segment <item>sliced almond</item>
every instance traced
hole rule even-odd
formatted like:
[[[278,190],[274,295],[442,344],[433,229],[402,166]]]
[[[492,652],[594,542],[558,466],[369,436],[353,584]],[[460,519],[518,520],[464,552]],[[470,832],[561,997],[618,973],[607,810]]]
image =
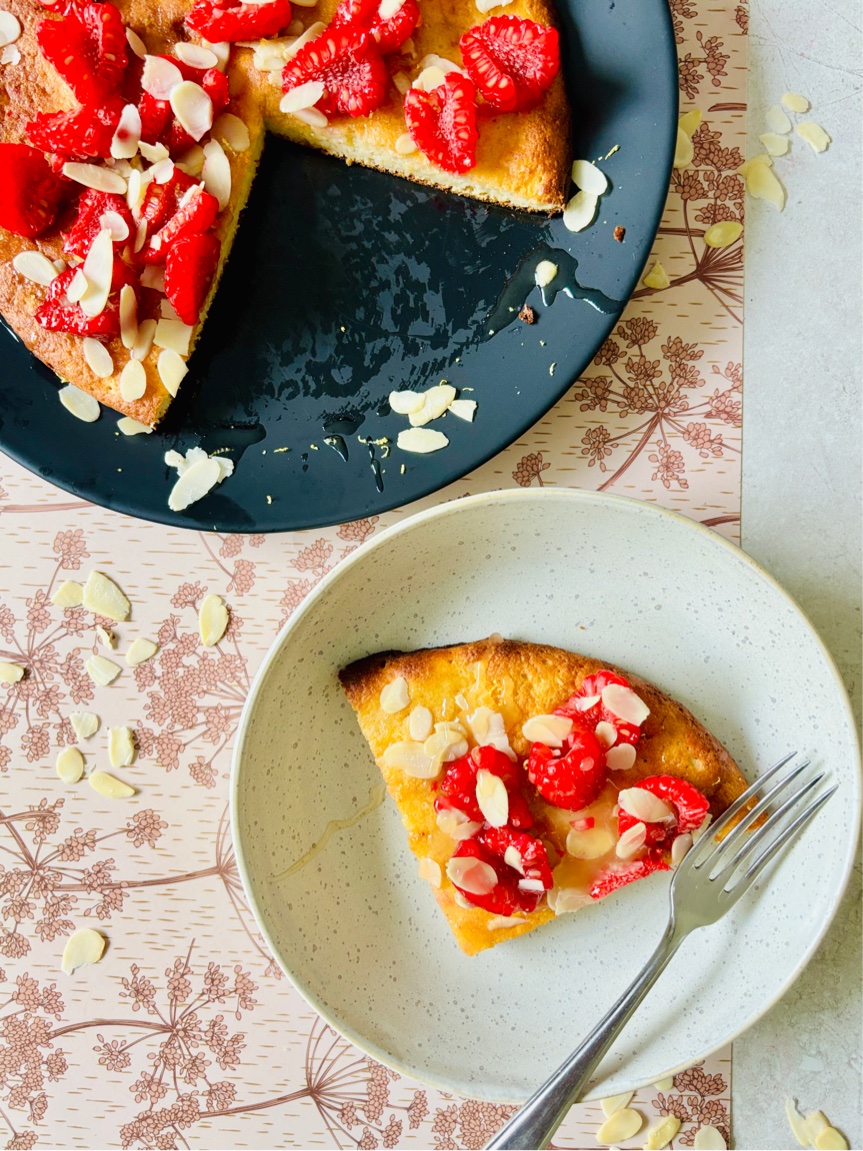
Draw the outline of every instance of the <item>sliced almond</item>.
[[[424,408],[425,399],[423,394],[409,390],[391,391],[388,398],[392,411],[401,415],[409,415],[420,412]]]
[[[819,1132],[815,1140],[814,1145],[817,1151],[848,1151],[849,1145],[846,1139],[838,1130],[830,1125]]]
[[[402,155],[408,155],[417,151],[417,146],[410,133],[406,132],[400,135],[396,140],[394,146],[396,152]]]
[[[423,402],[422,407],[417,411],[410,413],[409,418],[412,427],[420,427],[441,416],[447,411],[456,396],[456,389],[448,384],[442,383],[428,389],[422,394]]]
[[[183,76],[179,68],[163,57],[147,55],[144,59],[144,66],[141,81],[141,88],[156,99],[162,101],[169,101],[174,88],[183,83]]]
[[[703,1126],[695,1133],[693,1147],[696,1151],[725,1151],[727,1145],[720,1130],[712,1125],[707,1125]]]
[[[581,908],[595,903],[587,892],[575,887],[561,887],[552,889],[547,895],[548,906],[554,912],[556,916],[575,912]]]
[[[160,379],[166,389],[171,396],[176,397],[180,384],[188,372],[188,367],[176,350],[172,348],[165,348],[160,352],[157,363],[157,368]],[[159,320],[159,323],[170,323],[170,321]]]
[[[153,432],[153,427],[145,424],[130,417],[121,417],[117,422],[117,427],[123,435],[132,436],[139,434],[149,434]]]
[[[196,69],[205,70],[216,67],[218,63],[218,57],[212,49],[199,44],[185,41],[178,41],[173,48],[173,55],[182,62]]]
[[[762,164],[768,167],[773,167],[773,158],[765,152],[757,155],[747,160],[737,169],[738,173],[744,177],[748,176],[749,172],[755,165]]]
[[[641,821],[629,827],[620,837],[615,848],[616,857],[626,860],[633,858],[639,853],[644,846],[646,838],[646,825]]]
[[[114,633],[99,625],[96,629],[96,633],[100,643],[104,646],[113,649],[115,645],[116,639]]]
[[[523,916],[492,916],[486,923],[487,929],[491,931],[506,929],[518,926],[529,921]],[[503,3],[508,3],[512,0],[503,0]],[[478,6],[481,0],[477,0]]]
[[[522,726],[522,733],[529,742],[539,742],[554,748],[562,748],[563,741],[572,731],[574,724],[572,719],[568,717],[555,715],[538,715],[528,719]]]
[[[577,859],[590,860],[605,855],[615,847],[615,839],[607,829],[596,827],[581,830],[571,829],[567,835],[566,844],[567,853]]]
[[[608,1145],[620,1143],[631,1138],[640,1130],[643,1123],[642,1115],[632,1109],[624,1107],[615,1111],[600,1127],[595,1136],[597,1142]]]
[[[119,388],[121,396],[125,401],[130,402],[140,399],[145,393],[147,384],[147,376],[143,365],[140,361],[130,359],[125,365],[119,377]]]
[[[328,117],[317,108],[306,108],[293,113],[294,118],[303,122],[314,128],[325,128],[328,124]]]
[[[4,9],[0,9],[0,47],[4,47],[8,45],[12,44],[20,38],[22,29],[19,21],[14,14]]]
[[[188,357],[194,327],[184,324],[181,320],[162,316],[157,322],[153,341],[154,345],[160,348],[173,350],[180,357]]]
[[[86,276],[81,268],[78,268],[70,281],[66,291],[66,295],[70,303],[78,303],[87,291],[89,286]]]
[[[441,768],[441,760],[431,758],[424,750],[424,745],[410,739],[409,741],[399,741],[387,747],[381,758],[384,766],[395,768],[414,778],[425,779],[433,779],[439,775]]]
[[[203,498],[222,480],[223,474],[218,459],[208,457],[197,461],[184,471],[173,487],[168,498],[168,507],[174,511],[180,511]],[[161,355],[168,355],[166,351]]]
[[[805,1129],[809,1139],[809,1143],[816,1147],[816,1138],[821,1132],[830,1126],[829,1121],[823,1111],[819,1110],[815,1110],[807,1114],[805,1120]]]
[[[678,126],[673,165],[675,169],[681,170],[687,168],[692,162],[694,158],[694,147],[690,136],[685,132],[681,126]]]
[[[134,348],[138,333],[137,308],[137,298],[134,290],[131,285],[126,284],[120,289],[119,307],[120,329],[121,340],[124,347],[130,350]],[[122,388],[122,375],[121,377],[121,390]]]
[[[799,123],[796,128],[797,134],[811,146],[816,153],[820,153],[826,150],[831,142],[831,138],[824,128],[812,121],[804,121]]]
[[[535,268],[534,277],[535,282],[538,287],[543,288],[551,284],[558,274],[559,269],[558,265],[548,260],[540,260]]]
[[[780,135],[775,133],[766,133],[759,136],[759,139],[765,148],[768,154],[772,156],[781,156],[788,153],[790,146],[790,142],[787,136]]]
[[[79,162],[65,162],[61,171],[67,178],[86,187],[103,192],[125,195],[127,191],[127,183],[125,178],[111,169],[94,164]]]
[[[783,95],[780,102],[787,108],[795,113],[802,114],[808,112],[810,108],[810,101],[804,96],[798,93],[792,93],[788,92]]]
[[[591,162],[583,159],[578,159],[573,162],[572,169],[572,179],[576,188],[597,196],[603,195],[608,190],[608,180],[604,173]]]
[[[442,874],[440,866],[436,861],[428,857],[420,858],[418,871],[420,878],[431,884],[434,888],[440,888],[442,881]]]
[[[226,207],[230,199],[232,184],[232,174],[229,160],[219,140],[210,139],[203,147],[204,160],[201,173],[205,189],[218,200],[220,212]]]
[[[209,48],[215,55],[218,62],[216,65],[220,72],[224,72],[231,54],[231,45],[225,40],[220,40],[213,44],[209,40],[205,40],[202,35],[201,42],[205,48]]]
[[[134,54],[143,60],[147,55],[147,51],[145,43],[137,33],[127,26],[126,29],[126,38],[128,43]]]
[[[683,833],[675,837],[672,843],[671,854],[671,865],[677,868],[693,845],[693,838],[691,833]]]
[[[154,656],[158,650],[158,644],[148,639],[141,637],[137,637],[133,642],[126,653],[125,657],[126,663],[130,666],[137,666],[145,662]]]
[[[231,113],[223,112],[218,116],[214,122],[211,134],[212,137],[225,143],[236,153],[248,150],[251,143],[248,127],[241,118]]]
[[[619,744],[609,749],[606,753],[606,766],[610,771],[628,770],[634,765],[636,757],[636,750],[634,746],[630,744]]]
[[[404,677],[400,676],[384,686],[380,694],[380,707],[386,714],[395,714],[408,706],[410,698],[407,682]]]
[[[784,109],[780,105],[775,105],[768,110],[765,116],[765,121],[771,132],[781,134],[786,134],[790,132],[792,128],[792,123]]]
[[[313,107],[322,98],[326,91],[324,83],[318,80],[311,80],[296,87],[285,93],[279,102],[279,111],[288,114]]]
[[[107,686],[119,675],[121,670],[120,666],[105,657],[99,656],[93,656],[85,662],[85,669],[93,682],[99,686]]]
[[[100,378],[106,378],[112,376],[114,369],[113,361],[109,351],[101,341],[91,337],[84,337],[82,341],[82,348],[85,360],[95,375]]]
[[[117,768],[130,765],[134,761],[136,749],[132,731],[129,727],[110,727],[108,733],[109,759],[112,767]]]
[[[720,249],[728,247],[739,239],[743,231],[743,225],[738,221],[725,220],[714,224],[705,229],[704,242],[706,246],[715,249]]]
[[[449,860],[446,867],[447,876],[453,884],[467,893],[481,896],[489,894],[497,884],[497,874],[492,866],[471,856],[459,856]]]
[[[96,930],[89,928],[76,931],[65,943],[61,963],[61,969],[66,974],[71,974],[80,967],[95,964],[100,960],[104,952],[106,944],[106,938]]]
[[[700,125],[702,120],[702,113],[699,107],[688,111],[679,117],[678,127],[690,138]]]
[[[84,711],[86,712],[74,712],[69,715],[69,720],[78,739],[89,739],[95,734],[99,727],[100,723],[99,716],[93,713]]]
[[[626,1092],[608,1097],[601,1100],[600,1104],[605,1115],[609,1117],[619,1110],[628,1106],[634,1095],[634,1092]]]
[[[563,213],[563,222],[565,227],[572,232],[580,232],[587,228],[592,222],[595,216],[598,200],[596,196],[583,190],[577,192],[568,202]]]
[[[93,570],[89,574],[83,589],[82,598],[83,606],[88,610],[118,622],[128,620],[131,609],[131,603],[115,582],[101,572]]]
[[[146,319],[139,324],[134,343],[130,351],[131,359],[142,360],[148,355],[153,343],[157,324],[156,319]]]
[[[75,746],[65,748],[58,753],[55,764],[56,773],[64,783],[73,784],[79,782],[84,773],[85,762],[82,754]]]
[[[139,145],[139,149],[143,157],[151,164],[156,164],[168,158],[170,154],[167,148],[164,144],[158,142],[153,144],[142,141]]]
[[[98,233],[92,243],[81,269],[87,281],[86,289],[80,299],[79,306],[86,315],[93,317],[99,315],[105,308],[111,288],[114,263],[114,249],[110,231],[103,228]]]
[[[793,1098],[787,1097],[785,1101],[785,1109],[788,1120],[795,1137],[803,1148],[811,1146],[811,1141],[804,1116],[800,1113]]]
[[[422,69],[419,75],[413,81],[411,87],[429,93],[446,83],[446,73],[443,68],[437,65],[432,65]]]
[[[644,276],[642,282],[645,286],[657,290],[663,290],[669,287],[671,282],[662,264],[657,260],[648,274]]]
[[[675,814],[674,809],[660,798],[647,789],[636,786],[631,788],[621,790],[618,795],[618,801],[620,808],[637,819],[646,822],[661,822],[673,818]]]
[[[773,203],[780,211],[784,209],[785,201],[785,192],[782,186],[771,169],[764,164],[755,164],[749,167],[746,177],[747,189],[752,196]]]
[[[209,594],[203,599],[199,612],[199,632],[202,643],[208,647],[216,646],[224,636],[229,620],[229,613],[221,597],[214,594]]]
[[[473,400],[457,399],[452,401],[449,407],[449,412],[454,416],[467,422],[473,422],[477,407],[477,402]]]
[[[424,427],[413,427],[399,431],[397,439],[397,447],[403,451],[418,454],[428,454],[440,450],[448,446],[449,441],[446,435],[436,430]]]
[[[51,261],[40,251],[33,249],[28,249],[17,254],[12,260],[12,264],[16,271],[30,281],[45,286],[49,285],[58,274],[57,270]]]
[[[69,384],[59,389],[58,397],[62,405],[76,418],[84,422],[95,422],[100,417],[100,405],[96,399],[73,385]]]
[[[410,78],[404,71],[398,71],[392,75],[392,80],[394,85],[401,95],[405,95],[411,86]]]
[[[595,734],[597,739],[604,748],[609,748],[614,745],[617,739],[617,731],[612,723],[605,721],[601,721],[596,725]]]
[[[411,712],[409,718],[409,733],[412,740],[423,741],[428,738],[433,728],[433,719],[431,711],[427,708],[423,706],[416,706]]]
[[[654,1086],[658,1091],[666,1093],[672,1090],[674,1085],[674,1079],[672,1075],[659,1080],[654,1083]]]
[[[15,65],[19,63],[21,59],[21,52],[16,43],[7,44],[0,49],[0,65]]]
[[[206,158],[204,150],[199,144],[195,144],[181,155],[175,166],[187,174],[195,178],[202,177]],[[214,186],[211,180],[211,188]],[[204,189],[209,191],[212,189]]]
[[[619,684],[609,684],[602,690],[601,699],[606,708],[616,717],[626,723],[637,726],[641,726],[650,714],[650,710],[641,698],[630,687]]]
[[[13,684],[21,681],[24,675],[25,668],[18,664],[5,661],[0,661],[0,682],[8,684]]]
[[[513,844],[506,848],[504,855],[504,862],[523,876],[525,875],[522,854]]]
[[[423,745],[424,753],[432,759],[444,762],[450,762],[468,753],[468,746],[462,727],[455,723],[444,722],[435,724],[433,734],[426,739]]]
[[[668,1114],[647,1132],[647,1141],[644,1146],[644,1151],[662,1151],[672,1141],[679,1131],[681,1124],[680,1118],[673,1114]]]
[[[475,793],[478,806],[485,820],[493,827],[504,827],[508,821],[509,813],[509,799],[506,787],[501,778],[486,770],[481,769],[477,772]]]
[[[61,583],[51,597],[51,601],[55,606],[64,607],[73,607],[81,605],[83,594],[83,588],[81,584],[76,581],[67,580]]]
[[[135,156],[138,150],[142,128],[141,118],[137,105],[129,103],[123,107],[110,147],[111,156],[116,159],[130,159]]]

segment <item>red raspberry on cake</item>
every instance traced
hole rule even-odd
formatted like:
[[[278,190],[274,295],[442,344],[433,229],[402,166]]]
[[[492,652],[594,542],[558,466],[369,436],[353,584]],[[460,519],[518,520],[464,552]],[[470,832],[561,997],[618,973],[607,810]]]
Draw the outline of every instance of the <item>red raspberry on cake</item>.
[[[639,781],[634,787],[621,792],[619,797],[618,828],[620,836],[641,821],[645,825],[645,844],[668,847],[676,836],[692,832],[700,828],[709,810],[709,800],[690,783],[677,777],[663,775],[648,777]],[[651,811],[650,796],[661,802]],[[646,793],[646,797],[638,796],[639,791]],[[667,809],[667,814],[662,811],[662,805]]]
[[[452,72],[446,75],[444,83],[429,93],[413,87],[408,90],[404,99],[404,112],[409,134],[421,151],[434,163],[447,172],[464,173],[475,166],[478,135],[477,122],[476,90],[472,81],[459,73]]]
[[[337,7],[330,26],[347,25],[369,32],[382,54],[396,52],[413,33],[421,22],[420,11],[416,0],[345,0],[341,0]]]
[[[542,861],[539,857],[545,855],[545,850],[540,840],[535,840],[535,870],[543,872],[543,879],[532,881],[533,886],[527,890],[520,886],[526,880],[521,872],[507,863],[500,855],[479,838],[464,841],[458,845],[447,866],[447,875],[465,900],[472,905],[496,915],[511,917],[522,912],[529,913],[535,909],[545,890],[545,871],[550,881],[551,875],[547,860]],[[525,835],[524,839],[535,839]]]
[[[478,747],[448,765],[440,785],[440,793],[435,802],[436,811],[454,809],[463,813],[469,820],[482,822],[484,818],[477,797],[477,777],[480,770],[486,771],[502,780],[507,791],[508,807],[507,821],[513,828],[526,829],[533,825],[533,817],[522,793],[518,767],[503,753],[492,747]]]
[[[220,239],[211,233],[190,235],[172,244],[168,251],[165,263],[165,291],[168,299],[183,322],[190,325],[196,324],[200,317],[201,310],[209,292],[218,264],[221,248]]]
[[[594,877],[589,889],[589,896],[595,900],[601,899],[621,887],[659,871],[671,870],[659,853],[655,852],[643,858],[626,864],[612,865]]]
[[[32,238],[45,232],[54,222],[69,184],[53,172],[42,152],[25,144],[0,143],[0,227],[21,236]]]
[[[44,151],[57,154],[65,159],[84,160],[110,157],[112,141],[119,122],[124,103],[120,97],[109,97],[103,103],[96,105],[86,105],[69,112],[38,113],[35,118],[26,125],[25,131],[30,142]]]
[[[102,219],[106,213],[112,213],[119,216],[128,228],[127,236],[115,243],[122,244],[129,235],[134,236],[136,226],[124,198],[116,194],[101,192],[94,189],[84,189],[79,198],[77,208],[77,216],[72,226],[63,236],[63,252],[85,259],[96,236],[103,226]]]
[[[211,42],[250,40],[276,35],[291,23],[292,12],[289,0],[266,0],[262,3],[239,3],[235,0],[196,0],[190,13],[186,18],[186,24],[190,29]]]
[[[110,294],[106,305],[98,315],[91,316],[84,312],[79,303],[71,303],[66,296],[66,292],[78,271],[77,267],[70,267],[56,277],[48,286],[47,297],[35,312],[35,319],[47,330],[110,339],[120,335],[119,290],[126,284],[137,286],[137,278],[132,270],[119,258],[115,258]]]
[[[60,18],[42,20],[35,31],[41,52],[67,83],[82,104],[98,104],[119,87],[127,64],[126,30],[119,11],[113,4],[84,0],[78,0],[67,5]]]
[[[369,115],[385,101],[389,79],[386,67],[374,41],[366,31],[351,24],[335,25],[303,46],[282,71],[282,88],[285,93],[308,83],[318,81],[324,85],[323,95],[315,103],[315,107],[328,116],[344,114],[354,117]]]
[[[594,733],[588,728],[575,721],[572,730],[564,739],[561,748],[553,748],[541,742],[534,742],[531,746],[526,765],[528,778],[543,798],[557,807],[578,811],[592,803],[599,795],[606,781],[607,772],[604,751]]]
[[[502,15],[492,17],[464,33],[459,42],[465,69],[486,101],[501,112],[523,111],[536,105],[550,87],[560,68],[559,36],[555,29],[512,15]]]

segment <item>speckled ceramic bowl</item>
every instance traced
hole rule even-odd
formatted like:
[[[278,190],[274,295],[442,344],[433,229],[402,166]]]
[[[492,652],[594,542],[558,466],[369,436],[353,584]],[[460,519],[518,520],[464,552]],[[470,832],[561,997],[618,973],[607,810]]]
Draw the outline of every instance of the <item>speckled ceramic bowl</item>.
[[[690,1065],[749,1026],[785,991],[812,955],[836,908],[851,865],[860,811],[859,751],[848,701],[832,661],[806,619],[772,579],[735,547],[703,527],[644,503],[574,490],[502,492],[464,499],[421,513],[377,537],[347,558],[309,595],[281,633],[257,676],[243,716],[233,765],[233,829],[243,882],[261,930],[282,967],[303,995],[330,1023],[375,1058],[437,1087],[491,1100],[522,1101],[578,1042],[640,969],[666,922],[666,881],[634,884],[614,897],[471,959],[461,954],[417,869],[392,803],[376,806],[380,776],[336,678],[340,666],[384,647],[409,649],[468,640],[494,633],[583,651],[641,673],[681,700],[720,737],[750,777],[793,748],[810,753],[840,784],[840,790],[759,890],[752,893],[723,921],[690,937],[600,1069],[593,1096],[628,1090]],[[332,820],[349,820],[365,809],[365,814],[295,869]]]

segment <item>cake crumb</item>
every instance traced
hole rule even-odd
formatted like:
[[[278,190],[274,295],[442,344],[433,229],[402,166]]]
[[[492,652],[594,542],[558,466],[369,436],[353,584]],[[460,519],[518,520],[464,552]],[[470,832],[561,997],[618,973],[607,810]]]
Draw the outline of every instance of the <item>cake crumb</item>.
[[[622,243],[624,239],[626,231],[625,227],[618,225],[614,228],[613,235],[615,241]]]
[[[537,314],[535,309],[526,303],[518,313],[518,318],[531,326],[537,322]]]

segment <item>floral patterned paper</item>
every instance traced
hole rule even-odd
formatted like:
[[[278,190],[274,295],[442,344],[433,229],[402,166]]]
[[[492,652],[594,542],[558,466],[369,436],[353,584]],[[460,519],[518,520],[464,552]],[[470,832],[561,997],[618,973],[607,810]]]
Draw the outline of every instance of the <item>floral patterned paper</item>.
[[[405,1080],[365,1057],[325,1026],[284,979],[268,954],[245,905],[229,834],[227,806],[230,747],[251,677],[277,630],[311,588],[350,551],[413,508],[323,531],[270,537],[201,535],[134,521],[74,500],[4,459],[0,464],[0,659],[25,665],[25,679],[0,689],[0,1123],[6,1147],[355,1147],[480,1148],[510,1113],[506,1107],[458,1099]],[[702,109],[693,165],[676,173],[655,251],[672,281],[664,292],[641,288],[584,377],[524,439],[426,505],[473,492],[517,485],[566,485],[630,494],[674,508],[737,538],[740,495],[742,242],[720,251],[705,247],[702,233],[714,221],[743,218],[743,183],[737,173],[745,129],[746,5],[710,7],[701,0],[671,0],[679,48],[682,107]],[[645,1128],[625,1146],[642,1147],[648,1122],[672,1113],[683,1121],[673,1145],[691,1146],[698,1126],[711,1122],[730,1137],[730,1049],[675,1077],[673,1088],[646,1088],[631,1103],[645,1116]],[[98,735],[80,745],[89,766],[107,767],[106,728],[132,726],[138,747],[137,762],[116,772],[140,789],[131,801],[104,800],[85,784],[61,785],[53,768],[57,750],[76,741],[68,716],[74,710],[95,710],[103,721]],[[117,626],[80,608],[57,608],[50,598],[62,580],[82,578],[93,566],[114,576],[133,602],[132,620]],[[103,961],[68,978],[58,969],[65,939],[81,926],[96,926],[109,940]],[[224,596],[231,609],[229,630],[218,648],[204,649],[197,636],[197,608],[210,591]],[[576,1106],[554,1140],[557,1148],[592,1148],[603,1116],[598,1103]],[[109,655],[124,667],[110,688],[94,687],[82,665],[91,654]],[[138,634],[159,642],[158,655],[133,670],[121,655]],[[98,645],[98,625],[117,632],[119,656]]]

